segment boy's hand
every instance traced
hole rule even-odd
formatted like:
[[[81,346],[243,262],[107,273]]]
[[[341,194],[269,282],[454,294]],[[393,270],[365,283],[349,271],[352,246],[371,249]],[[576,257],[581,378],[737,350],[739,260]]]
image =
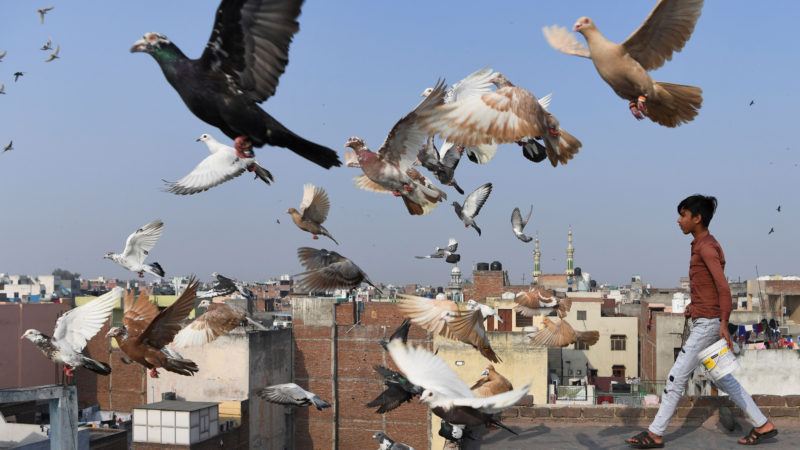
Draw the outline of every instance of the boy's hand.
[[[685,317],[691,317],[692,307],[691,303],[690,305],[686,305],[684,313]]]
[[[732,338],[728,330],[728,321],[722,321],[720,325],[719,333],[719,337],[726,340],[729,350],[733,351]]]

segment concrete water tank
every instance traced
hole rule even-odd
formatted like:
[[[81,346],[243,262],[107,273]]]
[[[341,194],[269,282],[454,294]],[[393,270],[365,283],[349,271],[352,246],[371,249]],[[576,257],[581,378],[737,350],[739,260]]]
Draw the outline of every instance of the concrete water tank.
[[[502,264],[498,261],[494,261],[491,263],[490,270],[495,271],[501,271],[502,269]]]
[[[485,262],[478,262],[476,266],[476,269],[485,271],[489,270],[489,264]]]

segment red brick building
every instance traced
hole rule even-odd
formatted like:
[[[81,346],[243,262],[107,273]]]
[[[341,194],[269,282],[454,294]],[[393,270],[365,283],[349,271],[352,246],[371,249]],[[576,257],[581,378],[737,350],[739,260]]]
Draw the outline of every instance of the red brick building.
[[[293,312],[295,347],[295,383],[316,393],[331,404],[332,408],[319,411],[313,408],[296,408],[295,443],[297,449],[354,448],[374,447],[371,437],[378,430],[417,449],[430,449],[430,415],[428,406],[411,401],[384,415],[364,406],[383,391],[382,381],[372,369],[372,365],[384,365],[397,370],[387,352],[379,345],[379,341],[389,337],[404,318],[395,304],[374,302],[355,304],[363,306],[356,326],[353,303],[335,303],[334,299],[320,298],[293,299]],[[420,327],[411,327],[409,342],[431,348],[431,340]]]

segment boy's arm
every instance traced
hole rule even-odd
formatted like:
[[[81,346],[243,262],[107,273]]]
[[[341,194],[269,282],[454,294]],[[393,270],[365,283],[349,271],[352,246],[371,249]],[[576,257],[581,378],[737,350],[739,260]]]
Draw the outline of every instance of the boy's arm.
[[[700,250],[700,255],[710,273],[716,289],[721,314],[720,319],[726,324],[728,323],[732,308],[732,299],[730,289],[722,267],[719,254],[714,247],[706,246]]]

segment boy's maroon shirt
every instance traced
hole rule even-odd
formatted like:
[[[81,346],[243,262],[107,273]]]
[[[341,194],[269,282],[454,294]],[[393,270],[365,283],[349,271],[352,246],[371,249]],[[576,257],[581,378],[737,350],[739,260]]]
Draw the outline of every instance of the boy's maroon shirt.
[[[721,246],[709,232],[705,231],[695,238],[691,244],[691,253],[689,274],[692,311],[692,319],[703,318],[719,318],[724,321],[728,321],[732,308],[732,301],[730,289],[724,274],[725,258]]]

